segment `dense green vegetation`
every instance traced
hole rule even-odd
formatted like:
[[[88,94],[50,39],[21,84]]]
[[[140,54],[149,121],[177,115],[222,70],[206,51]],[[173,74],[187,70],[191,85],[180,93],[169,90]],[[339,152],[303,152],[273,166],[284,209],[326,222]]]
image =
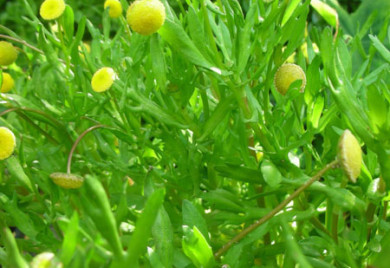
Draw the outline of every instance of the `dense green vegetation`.
[[[390,226],[388,212],[390,181],[390,52],[389,1],[285,0],[162,0],[166,15],[155,9],[152,19],[137,14],[136,23],[145,23],[142,19],[155,20],[144,27],[159,29],[154,33],[138,31],[128,16],[129,1],[119,0],[123,10],[119,18],[111,18],[102,1],[90,0],[81,1],[67,0],[63,10],[41,10],[42,1],[15,0],[0,2],[0,41],[6,41],[16,47],[17,57],[13,63],[11,50],[0,44],[1,84],[9,87],[0,96],[0,265],[6,267],[225,267],[387,267],[390,262]],[[284,96],[274,86],[274,74],[286,62],[299,65],[307,77],[290,83]],[[58,11],[60,15],[48,20],[48,14]],[[161,29],[157,17],[165,19]],[[45,0],[59,3],[63,0]]]

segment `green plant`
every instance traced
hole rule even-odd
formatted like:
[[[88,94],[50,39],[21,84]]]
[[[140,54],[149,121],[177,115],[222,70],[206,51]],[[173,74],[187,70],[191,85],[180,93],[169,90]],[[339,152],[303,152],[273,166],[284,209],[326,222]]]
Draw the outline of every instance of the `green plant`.
[[[286,0],[262,1],[208,0],[119,2],[128,15],[132,5],[143,3],[142,10],[154,2],[159,17],[149,25],[144,10],[138,14],[137,22],[148,29],[138,31],[122,14],[115,20],[110,14],[111,8],[97,1],[66,1],[63,12],[56,19],[45,21],[39,14],[41,1],[8,1],[0,20],[0,37],[17,48],[19,55],[12,64],[2,67],[2,72],[10,73],[15,82],[13,90],[0,94],[0,125],[12,130],[16,138],[15,152],[0,161],[0,265],[7,267],[25,267],[34,262],[34,256],[48,251],[50,259],[67,267],[238,267],[361,267],[371,265],[386,267],[389,241],[388,190],[390,186],[389,63],[389,26],[387,18],[378,13],[381,23],[366,14],[370,1],[363,1],[354,14],[349,14],[335,1],[312,1]],[[273,81],[280,66],[286,66],[287,59],[300,67],[300,77],[291,80],[281,95]],[[50,176],[62,179],[78,175],[77,188],[70,190],[55,184]],[[385,10],[388,2],[377,0],[378,10]]]

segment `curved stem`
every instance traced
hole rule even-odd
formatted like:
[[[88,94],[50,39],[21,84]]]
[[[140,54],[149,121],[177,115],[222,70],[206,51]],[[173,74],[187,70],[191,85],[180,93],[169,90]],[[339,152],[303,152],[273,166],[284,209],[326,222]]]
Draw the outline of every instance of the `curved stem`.
[[[327,165],[309,180],[301,186],[287,198],[284,200],[276,207],[266,215],[261,218],[254,223],[243,230],[237,235],[223,246],[216,252],[214,256],[218,259],[229,249],[237,242],[238,242],[251,232],[258,228],[258,227],[266,222],[279,212],[289,203],[301,193],[311,185],[322,177],[324,173],[325,173],[329,170],[334,168],[338,166],[339,162],[338,160],[335,160]]]
[[[22,111],[34,113],[41,115],[46,118],[51,122],[52,122],[52,126],[60,128],[62,130],[64,130],[66,126],[52,116],[42,111],[29,108],[25,107],[12,107],[0,113],[0,117],[1,117],[6,114],[12,112],[16,111],[19,115],[18,111]],[[72,139],[67,131],[64,132],[68,135],[66,135],[70,142],[72,142]]]
[[[24,40],[13,37],[6,35],[0,34],[0,37],[6,39],[11,40],[15,42],[17,42],[32,49],[33,50],[41,54],[43,54],[45,53],[41,50],[28,43]]]
[[[70,174],[71,172],[71,163],[73,155],[74,152],[77,146],[83,137],[88,133],[98,128],[100,128],[107,127],[107,126],[100,124],[93,126],[84,131],[77,139],[74,143],[68,156],[67,167],[67,173]]]

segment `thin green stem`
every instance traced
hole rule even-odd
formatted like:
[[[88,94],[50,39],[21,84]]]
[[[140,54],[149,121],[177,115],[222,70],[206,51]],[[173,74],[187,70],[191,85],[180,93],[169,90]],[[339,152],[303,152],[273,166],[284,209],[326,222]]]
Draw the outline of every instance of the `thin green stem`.
[[[284,200],[276,207],[266,215],[261,218],[254,223],[243,230],[237,235],[218,250],[215,254],[215,258],[219,258],[229,249],[236,243],[243,239],[247,235],[269,220],[279,212],[289,203],[294,199],[301,193],[315,182],[321,178],[328,170],[333,169],[338,166],[339,162],[338,160],[334,160],[334,161],[328,164],[315,175],[305,183],[302,185],[294,192],[287,198]]]

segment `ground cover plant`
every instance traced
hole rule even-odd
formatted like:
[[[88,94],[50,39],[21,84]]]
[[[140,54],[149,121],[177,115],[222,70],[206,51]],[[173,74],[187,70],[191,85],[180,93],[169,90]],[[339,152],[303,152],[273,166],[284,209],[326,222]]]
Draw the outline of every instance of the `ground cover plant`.
[[[390,227],[388,213],[390,178],[390,52],[389,1],[283,0],[175,0],[103,1],[15,0],[1,2],[0,29],[0,265],[4,267],[345,267],[387,267],[390,262]]]

